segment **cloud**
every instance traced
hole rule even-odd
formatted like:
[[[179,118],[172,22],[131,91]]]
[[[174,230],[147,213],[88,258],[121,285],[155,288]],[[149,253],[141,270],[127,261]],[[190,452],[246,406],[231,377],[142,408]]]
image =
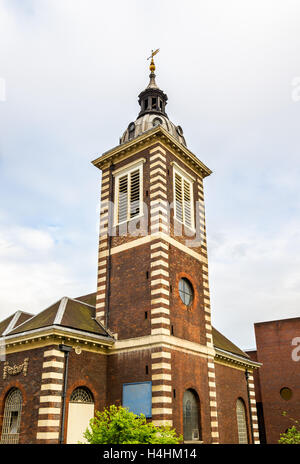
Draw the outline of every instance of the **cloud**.
[[[5,318],[9,314],[19,309],[29,312],[36,313],[65,295],[73,297],[95,290],[96,280],[87,270],[90,261],[96,263],[96,255],[94,260],[89,247],[85,246],[86,257],[81,253],[80,244],[82,238],[70,235],[66,238],[63,232],[56,227],[49,227],[44,230],[27,227],[10,226],[2,223],[0,227],[0,292],[1,298],[0,319]]]
[[[246,228],[238,227],[225,231],[227,233],[211,234],[210,249],[210,274],[213,322],[217,328],[221,326],[226,334],[239,345],[245,348],[250,348],[255,346],[253,323],[268,320],[274,320],[299,316],[300,298],[300,221],[292,221],[280,226],[274,234],[249,232]]]

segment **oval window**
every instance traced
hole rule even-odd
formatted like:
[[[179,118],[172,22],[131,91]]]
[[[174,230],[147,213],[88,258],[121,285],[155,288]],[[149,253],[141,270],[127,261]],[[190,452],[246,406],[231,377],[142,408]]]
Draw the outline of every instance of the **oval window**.
[[[194,293],[192,285],[189,280],[185,278],[181,278],[179,282],[179,294],[182,301],[186,306],[188,306],[192,304]]]

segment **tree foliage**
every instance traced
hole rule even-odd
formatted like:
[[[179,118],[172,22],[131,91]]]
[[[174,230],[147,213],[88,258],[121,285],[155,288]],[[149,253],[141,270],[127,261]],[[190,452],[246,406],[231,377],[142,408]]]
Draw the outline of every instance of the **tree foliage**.
[[[90,419],[90,428],[87,429],[84,435],[89,444],[177,444],[182,442],[182,436],[177,436],[175,430],[169,427],[157,427],[152,423],[146,421],[146,417],[142,414],[138,416],[121,406],[112,405],[101,412],[97,411],[94,418]]]
[[[285,433],[280,433],[280,438],[278,442],[280,444],[300,444],[300,438],[299,421],[293,418],[289,418],[291,422],[295,424],[290,427],[289,427]],[[284,411],[282,414],[283,416],[287,416],[287,412]]]
[[[300,431],[295,427],[297,426],[292,426],[284,433],[280,434],[279,444],[300,444]]]

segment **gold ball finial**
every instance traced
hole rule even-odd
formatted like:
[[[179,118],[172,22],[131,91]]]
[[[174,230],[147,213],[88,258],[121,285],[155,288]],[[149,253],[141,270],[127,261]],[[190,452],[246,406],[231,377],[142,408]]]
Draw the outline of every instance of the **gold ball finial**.
[[[152,56],[151,62],[149,68],[151,72],[154,72],[155,70],[155,66],[154,61]]]
[[[155,67],[154,59],[153,58],[159,51],[159,49],[156,49],[154,52],[153,49],[151,55],[148,59],[148,61],[151,57],[151,62],[149,68],[152,74],[154,72],[156,68]]]

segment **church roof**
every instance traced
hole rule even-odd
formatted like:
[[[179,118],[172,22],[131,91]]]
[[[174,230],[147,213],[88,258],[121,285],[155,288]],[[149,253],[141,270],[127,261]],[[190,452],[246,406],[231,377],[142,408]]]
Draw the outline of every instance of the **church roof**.
[[[49,307],[22,323],[16,326],[5,335],[14,335],[38,329],[54,326],[66,327],[72,329],[78,330],[104,336],[111,337],[101,324],[96,321],[95,316],[95,307],[85,301],[94,301],[94,294],[78,297],[81,299],[73,299],[68,297],[64,297]]]
[[[7,318],[0,322],[0,336],[4,336],[5,335],[14,328],[18,325],[33,317],[33,314],[31,314],[18,310],[20,311],[17,311]]]
[[[212,334],[214,347],[230,353],[250,359],[250,357],[243,351],[234,344],[222,334],[217,330],[213,327],[212,328]]]

